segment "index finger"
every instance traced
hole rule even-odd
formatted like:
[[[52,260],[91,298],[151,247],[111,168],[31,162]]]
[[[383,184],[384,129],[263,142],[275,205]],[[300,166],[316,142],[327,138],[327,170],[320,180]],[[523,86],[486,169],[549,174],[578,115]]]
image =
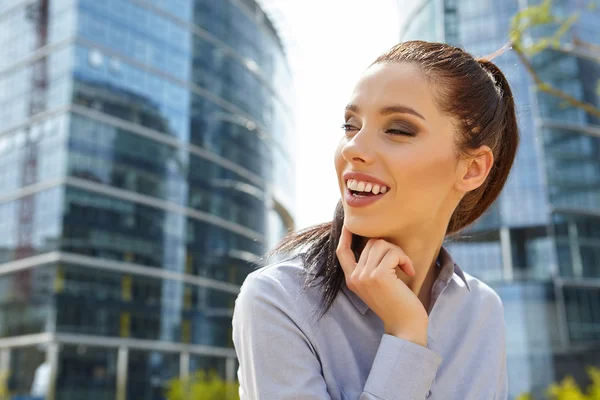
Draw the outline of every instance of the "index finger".
[[[355,256],[351,248],[352,238],[352,233],[343,224],[342,231],[336,251],[336,254],[344,272],[346,276],[350,276],[356,267],[357,263]]]

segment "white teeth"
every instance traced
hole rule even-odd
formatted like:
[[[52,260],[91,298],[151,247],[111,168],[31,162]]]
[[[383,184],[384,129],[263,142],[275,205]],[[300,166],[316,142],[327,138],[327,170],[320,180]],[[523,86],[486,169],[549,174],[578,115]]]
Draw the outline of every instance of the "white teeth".
[[[379,194],[384,194],[387,192],[388,188],[384,186],[380,186],[379,184],[375,184],[370,182],[359,181],[354,179],[350,179],[346,182],[347,188],[353,191],[366,192],[371,192],[376,195]]]

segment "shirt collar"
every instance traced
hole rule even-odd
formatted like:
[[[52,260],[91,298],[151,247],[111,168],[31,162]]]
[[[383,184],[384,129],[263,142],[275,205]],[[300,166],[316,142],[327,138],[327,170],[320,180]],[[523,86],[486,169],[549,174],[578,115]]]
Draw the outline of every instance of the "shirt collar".
[[[439,254],[437,262],[437,267],[442,269],[437,279],[432,286],[435,287],[441,281],[448,283],[450,277],[461,287],[465,287],[470,293],[471,289],[467,280],[463,272],[453,259],[449,252],[443,247],[442,247]],[[342,285],[342,290],[360,313],[364,315],[369,308],[369,306],[355,293],[350,290],[344,281]]]
[[[446,268],[452,271],[451,275],[453,280],[462,287],[464,285],[470,293],[471,289],[470,286],[466,278],[464,273],[457,263],[454,260],[451,255],[446,248],[442,246],[438,258],[438,266],[442,265],[442,269]]]

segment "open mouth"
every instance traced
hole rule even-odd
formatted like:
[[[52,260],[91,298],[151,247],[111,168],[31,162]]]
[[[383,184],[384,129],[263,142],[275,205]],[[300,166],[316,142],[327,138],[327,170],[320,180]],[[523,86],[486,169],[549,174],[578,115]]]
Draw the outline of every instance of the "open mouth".
[[[356,197],[369,197],[380,196],[386,193],[390,189],[386,186],[369,182],[359,181],[354,179],[350,179],[346,181],[346,185],[351,194]]]

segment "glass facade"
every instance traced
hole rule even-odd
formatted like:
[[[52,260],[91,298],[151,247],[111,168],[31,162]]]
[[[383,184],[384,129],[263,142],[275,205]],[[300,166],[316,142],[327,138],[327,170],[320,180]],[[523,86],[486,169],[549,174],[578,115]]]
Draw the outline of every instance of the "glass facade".
[[[236,360],[231,339],[231,315],[239,287],[258,259],[293,225],[294,174],[292,81],[283,46],[269,18],[254,0],[7,0],[0,2],[0,182],[0,372],[10,372],[9,389],[12,396],[35,394],[53,399],[164,399],[171,380],[214,369],[222,379],[235,380]]]
[[[599,119],[552,96],[537,90],[531,78],[514,53],[507,51],[493,60],[507,76],[516,100],[521,143],[512,172],[501,196],[486,214],[474,225],[457,237],[448,240],[447,246],[464,269],[494,287],[504,300],[508,337],[509,389],[512,397],[527,390],[539,395],[551,383],[570,373],[583,385],[587,383],[585,365],[600,366],[600,298],[600,139],[598,132]],[[446,42],[460,46],[476,56],[491,54],[504,46],[508,39],[511,18],[525,6],[539,2],[424,0],[413,5],[413,11],[403,27],[401,40],[421,39]],[[578,99],[599,107],[600,101],[596,87],[600,77],[600,65],[594,60],[577,57],[565,47],[542,52],[532,60],[534,68],[544,81]],[[598,45],[600,13],[596,8],[583,12],[565,41],[575,36]],[[553,1],[557,15],[567,16],[579,10],[580,2],[569,0]],[[531,32],[531,40],[549,31]]]

